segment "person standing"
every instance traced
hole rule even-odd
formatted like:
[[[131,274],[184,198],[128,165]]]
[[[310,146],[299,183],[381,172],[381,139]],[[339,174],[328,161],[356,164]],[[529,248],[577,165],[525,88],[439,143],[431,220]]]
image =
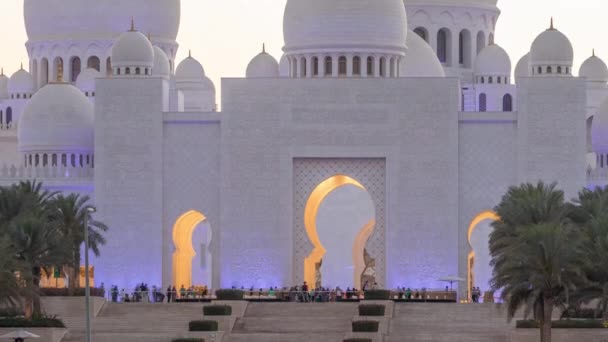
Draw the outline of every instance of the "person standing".
[[[166,291],[167,301],[169,303],[171,303],[172,298],[171,285],[169,285]]]

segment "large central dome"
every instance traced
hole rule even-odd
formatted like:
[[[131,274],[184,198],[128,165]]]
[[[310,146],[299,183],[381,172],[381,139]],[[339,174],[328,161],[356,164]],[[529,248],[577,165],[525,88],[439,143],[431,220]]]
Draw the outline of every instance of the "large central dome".
[[[284,15],[284,28],[285,52],[289,52],[324,49],[358,49],[383,50],[405,54],[406,48],[407,18],[403,0],[288,0]]]
[[[178,32],[180,20],[180,0],[24,0],[24,14],[27,33],[30,41],[65,40],[94,39],[113,39],[129,28],[131,17],[133,17],[138,30],[161,40],[170,41],[175,41]]]

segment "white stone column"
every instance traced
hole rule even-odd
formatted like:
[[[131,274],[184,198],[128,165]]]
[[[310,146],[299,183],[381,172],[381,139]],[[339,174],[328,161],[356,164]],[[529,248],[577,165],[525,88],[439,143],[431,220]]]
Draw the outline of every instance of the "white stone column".
[[[295,56],[295,60],[297,61],[297,78],[301,78],[304,77],[304,73],[303,66],[301,62],[301,56]]]
[[[306,76],[307,78],[311,78],[313,74],[313,66],[312,62],[313,56],[309,54],[305,56],[306,60],[306,68],[307,72]]]
[[[70,80],[71,74],[71,64],[69,58],[64,56],[63,59],[63,81],[69,83],[70,83],[71,79]]]
[[[347,61],[347,71],[346,75],[348,78],[352,78],[353,76],[353,56],[352,54],[348,54],[346,55]]]
[[[319,68],[318,77],[325,77],[325,57],[327,56],[321,55],[316,57],[318,58],[318,64]]]
[[[332,54],[332,77],[337,78],[339,75],[339,55],[337,54]]]
[[[363,78],[367,78],[368,76],[367,63],[369,55],[360,55],[361,67],[361,77]]]
[[[379,78],[380,76],[380,58],[383,57],[379,55],[375,55],[373,56],[374,60],[374,76],[375,78]]]
[[[101,57],[100,55],[100,72],[103,77],[106,77],[107,73],[107,57]]]

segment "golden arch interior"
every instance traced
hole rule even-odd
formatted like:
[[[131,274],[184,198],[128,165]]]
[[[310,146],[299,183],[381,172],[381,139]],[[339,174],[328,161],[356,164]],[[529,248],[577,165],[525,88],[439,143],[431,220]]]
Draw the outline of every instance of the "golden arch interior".
[[[471,251],[468,256],[467,263],[467,271],[468,269],[467,278],[467,287],[468,299],[471,300],[471,289],[473,285],[473,279],[474,277],[472,263],[475,259],[475,252],[472,247],[471,238],[474,231],[477,226],[482,222],[486,220],[496,221],[501,218],[493,211],[488,210],[480,213],[472,220],[468,228],[467,240]]]
[[[187,288],[192,285],[192,267],[193,259],[196,255],[193,245],[192,239],[194,231],[198,225],[207,219],[203,214],[194,210],[192,210],[185,213],[177,219],[173,229],[173,241],[175,249],[173,256],[173,275],[172,277],[174,286],[183,286]]]

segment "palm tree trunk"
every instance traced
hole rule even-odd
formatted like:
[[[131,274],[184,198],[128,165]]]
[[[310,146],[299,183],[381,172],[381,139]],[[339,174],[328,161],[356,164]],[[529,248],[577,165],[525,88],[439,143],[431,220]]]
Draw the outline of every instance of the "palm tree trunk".
[[[553,299],[545,297],[543,300],[543,314],[541,328],[541,342],[551,342],[552,313],[553,311]]]
[[[73,252],[73,258],[71,266],[71,271],[69,285],[69,292],[73,295],[76,290],[80,288],[80,257],[81,259],[80,252],[80,244],[75,244]]]
[[[33,285],[32,302],[32,307],[33,315],[40,316],[42,313],[41,307],[40,292],[41,267],[33,267],[32,272],[33,277],[32,280]]]

